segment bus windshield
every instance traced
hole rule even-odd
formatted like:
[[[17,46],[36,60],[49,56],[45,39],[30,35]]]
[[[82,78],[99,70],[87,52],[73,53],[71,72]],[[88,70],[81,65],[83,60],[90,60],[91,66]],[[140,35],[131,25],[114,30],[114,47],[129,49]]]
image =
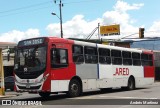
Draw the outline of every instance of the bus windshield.
[[[43,70],[46,66],[46,47],[42,46],[44,47],[40,46],[42,47],[35,46],[35,47],[26,48],[25,50],[25,48],[21,48],[17,49],[15,57],[15,65],[14,70],[17,71],[21,71],[26,72],[24,71],[30,72]]]

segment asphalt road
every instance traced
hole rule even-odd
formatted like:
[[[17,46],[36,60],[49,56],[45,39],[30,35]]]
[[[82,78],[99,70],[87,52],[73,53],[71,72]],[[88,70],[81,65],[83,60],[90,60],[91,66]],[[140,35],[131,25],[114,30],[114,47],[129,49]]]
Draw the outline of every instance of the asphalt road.
[[[36,101],[41,103],[43,105],[41,106],[30,106],[30,108],[41,107],[48,107],[68,108],[76,108],[74,107],[82,108],[86,107],[87,108],[91,108],[91,107],[95,108],[99,107],[97,108],[160,108],[160,82],[157,82],[147,87],[142,88],[131,91],[125,91],[117,88],[112,90],[113,91],[108,91],[102,92],[98,90],[94,90],[90,92],[84,92],[82,96],[74,98],[68,98],[66,94],[51,95],[49,98],[42,98],[37,94],[20,93],[18,96],[15,96],[7,98],[3,98],[3,100],[9,100],[7,99],[14,101],[23,101],[23,102],[27,101],[34,102]],[[8,94],[16,94],[15,92],[11,92],[9,91],[5,93]],[[8,107],[14,107],[12,106],[6,106]],[[25,106],[26,108],[29,106]],[[5,106],[1,106],[4,107],[6,107]],[[158,103],[159,105],[156,104]]]

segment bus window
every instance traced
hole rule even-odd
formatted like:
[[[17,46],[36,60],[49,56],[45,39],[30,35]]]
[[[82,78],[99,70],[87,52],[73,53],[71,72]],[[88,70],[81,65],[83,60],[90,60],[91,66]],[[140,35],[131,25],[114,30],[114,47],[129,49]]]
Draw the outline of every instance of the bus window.
[[[73,45],[72,48],[73,58],[73,62],[78,63],[83,63],[84,62],[83,51],[83,46],[75,45]]]
[[[149,54],[149,60],[152,60],[153,59],[153,55]]]
[[[98,58],[97,53],[97,48],[93,47],[84,46],[86,47],[84,47],[85,51],[85,62],[88,63],[92,63],[93,64],[98,63],[98,61],[97,56]]]
[[[104,64],[111,64],[110,50],[109,49],[99,48],[99,63]]]
[[[119,65],[123,64],[122,63],[121,51],[117,50],[111,50],[112,62],[112,64]]]
[[[131,52],[126,51],[122,51],[123,63],[123,65],[132,65]]]
[[[143,66],[153,66],[152,59],[151,60],[152,56],[153,55],[145,54],[141,54],[141,61]]]
[[[153,66],[153,55],[151,54],[149,54],[149,62],[150,66]]]
[[[51,49],[51,66],[52,68],[56,68],[67,67],[68,65],[68,54],[66,49]]]
[[[140,57],[140,53],[136,53],[134,52],[132,53],[133,65],[138,66],[142,65],[141,64]]]
[[[153,66],[153,55],[151,54],[147,55],[150,56],[148,58],[149,62],[149,66]]]

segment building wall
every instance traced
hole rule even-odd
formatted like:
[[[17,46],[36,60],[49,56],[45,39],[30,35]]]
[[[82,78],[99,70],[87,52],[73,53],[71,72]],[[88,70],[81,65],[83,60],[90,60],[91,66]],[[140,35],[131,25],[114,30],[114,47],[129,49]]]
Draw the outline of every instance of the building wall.
[[[153,50],[160,50],[160,39],[156,39],[154,40],[148,40],[138,41],[131,43],[131,48],[139,48]]]
[[[2,50],[3,59],[4,73],[4,77],[11,76],[13,76],[14,60],[14,53],[13,52],[15,51],[12,51],[9,55],[9,60],[8,57],[8,49],[3,49],[5,50]]]
[[[160,51],[154,51],[154,57],[155,67],[160,67]]]

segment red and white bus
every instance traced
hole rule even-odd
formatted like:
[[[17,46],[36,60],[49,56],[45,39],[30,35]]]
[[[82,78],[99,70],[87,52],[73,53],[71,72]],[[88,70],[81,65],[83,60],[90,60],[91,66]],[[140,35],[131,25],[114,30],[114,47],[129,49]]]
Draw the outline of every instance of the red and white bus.
[[[43,97],[48,96],[52,93],[66,92],[71,97],[79,96],[84,90],[99,89],[119,87],[125,87],[131,90],[140,87],[148,85],[154,83],[154,70],[153,55],[152,51],[146,51],[128,48],[119,47],[92,43],[77,41],[60,38],[54,37],[40,37],[19,41],[15,54],[15,64],[14,69],[15,83],[15,87],[16,91],[25,92],[34,92],[39,93],[39,95]]]

